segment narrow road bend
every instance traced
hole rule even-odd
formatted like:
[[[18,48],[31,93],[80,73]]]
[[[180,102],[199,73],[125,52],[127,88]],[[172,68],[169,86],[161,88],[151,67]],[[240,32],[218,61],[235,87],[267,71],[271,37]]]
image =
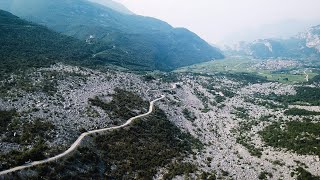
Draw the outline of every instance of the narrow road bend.
[[[127,126],[131,124],[134,120],[147,116],[153,112],[154,108],[154,103],[166,97],[163,94],[161,97],[154,100],[150,102],[149,108],[148,112],[144,114],[138,115],[129,119],[125,124],[118,126],[101,129],[89,131],[81,134],[75,142],[71,145],[69,149],[62,153],[53,157],[44,160],[36,161],[20,166],[19,166],[6,170],[0,172],[0,176],[3,176],[10,173],[28,168],[29,168],[43,164],[49,163],[55,161],[56,161],[68,155],[77,149],[80,145],[83,139],[87,136],[93,134],[97,134],[112,130],[119,129]]]

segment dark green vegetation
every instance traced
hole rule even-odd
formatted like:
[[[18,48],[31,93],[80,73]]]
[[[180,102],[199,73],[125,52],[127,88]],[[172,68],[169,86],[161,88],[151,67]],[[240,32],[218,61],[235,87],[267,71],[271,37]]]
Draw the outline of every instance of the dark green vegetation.
[[[210,99],[202,92],[196,88],[194,88],[194,93],[197,97],[202,103],[204,107],[205,108],[201,111],[209,111],[209,105]]]
[[[240,107],[236,108],[235,107],[235,111],[233,113],[236,117],[241,119],[243,120],[239,123],[239,127],[237,129],[233,129],[232,132],[236,134],[237,137],[236,142],[240,144],[245,147],[252,156],[256,156],[260,158],[262,154],[263,149],[258,147],[256,147],[256,145],[252,143],[252,139],[250,134],[249,133],[253,127],[258,125],[260,123],[256,120],[254,120],[250,119],[247,109]],[[264,120],[268,118],[268,116],[266,117],[262,117],[261,120]]]
[[[36,144],[30,149],[24,149],[21,151],[14,150],[7,154],[0,154],[0,162],[1,162],[0,166],[0,170],[4,170],[20,165],[22,165],[30,161],[42,160],[46,158],[45,153],[48,149],[48,148],[44,141],[41,141]]]
[[[163,111],[156,109],[153,115],[143,120],[137,120],[132,127],[126,130],[115,131],[108,135],[96,138],[96,140],[98,147],[105,151],[104,156],[105,156],[104,161],[107,165],[106,173],[108,178],[113,178],[117,179],[122,178],[130,178],[137,177],[145,179],[152,179],[154,174],[155,176],[157,167],[162,167],[169,163],[174,158],[181,157],[186,154],[190,153],[193,148],[201,146],[201,143],[190,135],[183,133],[174,125],[169,121]],[[110,168],[113,164],[118,168]]]
[[[98,136],[92,139],[90,138],[87,140],[88,146],[80,148],[72,157],[68,158],[61,162],[39,167],[35,169],[39,174],[35,178],[40,176],[51,179],[72,179],[76,178],[113,179],[151,179],[156,174],[158,167],[165,167],[171,163],[174,158],[180,159],[191,152],[195,148],[201,148],[202,144],[190,135],[182,132],[173,124],[168,120],[164,112],[157,108],[155,112],[151,115],[142,119],[137,119],[130,127],[110,132],[105,135]],[[178,166],[170,167],[172,173],[179,174],[181,171],[186,172],[191,172],[195,170],[194,166],[187,164],[181,164]]]
[[[149,107],[149,103],[145,101],[140,97],[131,92],[120,89],[115,89],[115,93],[111,95],[113,99],[109,102],[105,102],[102,98],[98,97],[92,98],[94,99],[89,99],[89,102],[94,106],[100,107],[100,108],[104,110],[113,118],[118,118],[126,120],[139,114],[147,112],[147,110]]]
[[[215,99],[216,103],[213,102],[210,102],[211,105],[215,106],[216,104],[217,103],[221,103],[225,101],[227,97],[228,98],[231,98],[236,94],[234,93],[228,89],[223,87],[217,88],[214,86],[217,85],[213,82],[208,81],[210,82],[202,84],[203,87],[209,90],[208,92],[215,96]],[[209,101],[208,99],[207,101]]]
[[[241,136],[237,138],[237,143],[238,143],[244,146],[252,156],[256,156],[260,158],[262,154],[262,150],[264,149],[258,148],[256,148],[255,145],[254,145],[250,143],[251,139],[249,137],[243,136]]]
[[[293,108],[288,110],[287,109],[284,113],[285,115],[302,116],[318,115],[320,115],[320,112],[312,111],[305,110],[303,109]]]
[[[27,145],[34,144],[43,140],[43,139],[50,140],[53,136],[55,127],[52,123],[44,121],[44,120],[38,118],[31,121],[23,122],[16,119],[16,120],[12,121],[8,127],[7,126],[7,131],[4,133],[5,137],[2,141],[8,142],[12,142],[17,143],[23,145]]]
[[[10,142],[19,144],[23,148],[20,150],[13,150],[9,152],[4,154],[0,154],[0,170],[8,169],[15,166],[24,164],[28,161],[42,160],[46,157],[45,153],[49,150],[47,146],[46,142],[52,138],[53,136],[54,125],[50,123],[40,119],[36,119],[31,121],[20,121],[18,115],[15,111],[9,111],[10,115],[6,115],[11,118],[7,122],[6,128],[4,132],[1,132],[3,142]],[[28,147],[32,145],[32,148]],[[4,113],[7,114],[8,112]]]
[[[1,110],[0,113],[0,132],[2,132],[6,130],[9,123],[11,123],[11,122],[16,114],[17,114],[15,110],[5,111]]]
[[[28,74],[29,70],[23,70],[23,72],[16,73],[14,80],[9,80],[7,79],[2,81],[2,83],[0,86],[0,97],[4,97],[8,95],[8,92],[12,91],[12,89],[17,89],[22,90],[29,93],[41,92],[46,94],[50,96],[54,95],[57,91],[57,76],[53,76],[56,74],[52,73],[42,73],[42,75],[52,75],[52,76],[44,78],[36,77],[36,81],[35,82],[34,78],[29,75]]]
[[[171,83],[178,82],[179,80],[179,75],[176,73],[170,72],[168,73],[163,73],[159,75],[159,79],[160,78],[162,82]]]
[[[161,82],[166,83],[172,83],[179,82],[180,80],[180,76],[182,76],[178,73],[172,72],[164,72],[158,71],[160,72],[153,72],[150,74],[144,75],[144,80],[148,82],[149,81],[151,81],[157,79],[161,80]],[[142,75],[146,73],[149,73],[147,72],[140,71],[141,76]]]
[[[53,96],[57,94],[58,88],[58,81],[67,79],[71,77],[76,78],[79,84],[85,84],[87,79],[87,75],[81,75],[83,74],[65,72],[51,71],[47,71],[45,70],[41,71],[32,69],[28,69],[20,72],[16,72],[13,76],[13,78],[8,78],[3,80],[0,85],[0,97],[8,98],[8,97],[16,99],[21,97],[21,94],[12,95],[10,92],[17,90],[32,94],[43,93],[49,96]],[[63,100],[63,98],[60,99]]]
[[[202,172],[197,178],[197,180],[216,180],[217,179],[216,174],[216,172],[214,171],[212,172]],[[219,178],[221,178],[220,176]]]
[[[295,152],[301,154],[308,154],[320,156],[320,139],[319,141],[320,133],[320,123],[315,123],[308,121],[301,122],[297,121],[292,121],[284,124],[276,123],[268,126],[262,131],[260,133],[263,139],[267,145],[272,146],[278,148],[284,148]]]
[[[44,139],[48,139],[47,140],[51,138],[53,133],[52,133],[55,127],[53,124],[42,119],[37,118],[35,119],[23,119],[21,118],[19,113],[14,110],[9,110],[11,111],[0,111],[0,130],[1,140],[5,142],[12,142],[17,143],[23,145],[29,145],[34,144]]]
[[[179,67],[215,59],[224,58],[219,50],[210,45],[195,34],[184,28],[175,28],[164,22],[153,18],[134,15],[124,14],[104,6],[100,5],[84,0],[52,1],[50,0],[32,0],[28,1],[20,0],[3,0],[12,6],[4,6],[5,10],[9,11],[23,18],[25,18],[34,22],[44,24],[54,30],[82,40],[86,40],[93,44],[100,43],[106,45],[95,48],[96,52],[94,58],[103,64],[107,63],[111,63],[133,69],[140,69],[150,70],[154,69],[169,70]],[[90,39],[90,35],[95,36]]]
[[[20,172],[16,172],[9,178],[18,179],[48,179],[52,180],[57,179],[62,179],[66,180],[73,179],[104,179],[103,174],[99,169],[100,164],[104,168],[101,162],[100,158],[93,148],[81,147],[74,154],[68,158],[64,160],[58,162],[54,162],[49,164],[38,166],[32,169],[37,172],[34,174],[25,174],[24,171]]]
[[[287,108],[288,106],[289,105],[285,105],[280,103],[277,104],[272,101],[258,98],[253,98],[245,97],[245,101],[251,103],[255,105],[262,106],[263,106],[269,109],[274,109]]]
[[[238,143],[244,146],[252,156],[256,156],[260,158],[262,154],[262,148],[258,148],[253,144],[251,142],[252,139],[251,138],[248,134],[253,126],[257,126],[258,125],[258,121],[246,119],[245,121],[240,122],[238,130],[233,130],[233,131],[238,133],[238,135],[236,141]]]
[[[22,20],[15,16],[7,12],[0,10],[0,77],[4,78],[6,73],[10,73],[19,70],[24,70],[33,67],[41,67],[48,66],[56,62],[75,63],[85,63],[83,61],[91,55],[89,48],[85,43],[79,41],[79,40],[56,33],[42,26],[38,25]]]
[[[300,167],[296,169],[297,175],[297,180],[320,180],[320,177],[318,176],[316,176],[312,175],[312,174],[301,167]]]
[[[198,169],[196,165],[189,163],[181,163],[175,162],[171,164],[170,164],[168,168],[168,173],[166,173],[163,177],[164,180],[170,180],[179,175],[184,175],[188,176],[191,173],[195,173]]]
[[[264,180],[274,177],[273,176],[271,173],[264,171],[260,173],[258,177],[259,179]]]
[[[194,122],[196,119],[196,115],[195,117],[194,113],[189,110],[185,108],[182,112],[184,117],[188,120],[192,122]]]
[[[278,96],[274,94],[269,95],[267,98],[273,100],[286,104],[308,104],[316,106],[320,105],[320,88],[312,87],[296,87],[297,94],[295,95],[288,95]]]
[[[233,113],[237,116],[236,117],[243,119],[245,119],[249,118],[248,110],[242,107],[237,107],[239,108],[235,108],[235,112]]]
[[[320,83],[320,75],[317,75],[311,79],[310,82],[311,83]]]

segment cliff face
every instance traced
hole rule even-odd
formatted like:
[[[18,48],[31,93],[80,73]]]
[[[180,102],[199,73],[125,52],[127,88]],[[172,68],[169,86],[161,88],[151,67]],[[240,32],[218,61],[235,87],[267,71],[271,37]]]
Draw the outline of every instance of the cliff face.
[[[280,58],[294,58],[301,59],[311,57],[320,57],[320,25],[319,25],[310,28],[310,29],[293,37],[286,39],[264,39],[256,40],[252,42],[242,42],[235,46],[230,48],[227,50],[233,54],[238,54],[252,56],[259,59]]]
[[[316,49],[319,54],[320,52],[320,25],[316,26],[315,26],[309,29],[306,34],[306,45],[308,48],[312,48]]]

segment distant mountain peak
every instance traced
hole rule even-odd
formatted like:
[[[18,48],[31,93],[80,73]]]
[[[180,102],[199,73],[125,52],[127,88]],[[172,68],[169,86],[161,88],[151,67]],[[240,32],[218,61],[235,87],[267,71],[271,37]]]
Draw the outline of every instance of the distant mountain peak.
[[[312,48],[316,49],[320,54],[320,25],[312,27],[307,31],[306,36],[306,45],[308,48]]]
[[[311,57],[320,57],[320,25],[309,28],[306,32],[300,33],[290,38],[282,39],[278,38],[278,39],[273,38],[263,39],[256,40],[252,42],[244,42],[234,46],[226,48],[227,53],[234,54],[240,54],[249,55],[259,59],[278,58],[288,58],[301,59]]]

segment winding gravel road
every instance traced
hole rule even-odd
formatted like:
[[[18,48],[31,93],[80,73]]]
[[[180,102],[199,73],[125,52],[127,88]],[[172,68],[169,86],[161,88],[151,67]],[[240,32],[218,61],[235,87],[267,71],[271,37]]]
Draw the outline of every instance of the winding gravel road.
[[[35,161],[21,166],[19,166],[3,171],[0,172],[0,176],[6,175],[6,174],[32,167],[43,164],[49,163],[57,160],[66,156],[71,153],[78,148],[84,138],[89,135],[93,134],[97,134],[112,130],[119,129],[127,126],[137,119],[140,118],[147,116],[152,113],[152,112],[154,109],[154,103],[166,97],[163,94],[161,97],[150,102],[149,109],[149,111],[147,113],[136,116],[131,118],[124,124],[119,126],[101,129],[90,131],[86,132],[81,134],[77,140],[73,143],[69,149],[62,153],[53,157],[43,160],[39,161]],[[175,85],[174,85],[172,89],[176,88],[175,87]]]

